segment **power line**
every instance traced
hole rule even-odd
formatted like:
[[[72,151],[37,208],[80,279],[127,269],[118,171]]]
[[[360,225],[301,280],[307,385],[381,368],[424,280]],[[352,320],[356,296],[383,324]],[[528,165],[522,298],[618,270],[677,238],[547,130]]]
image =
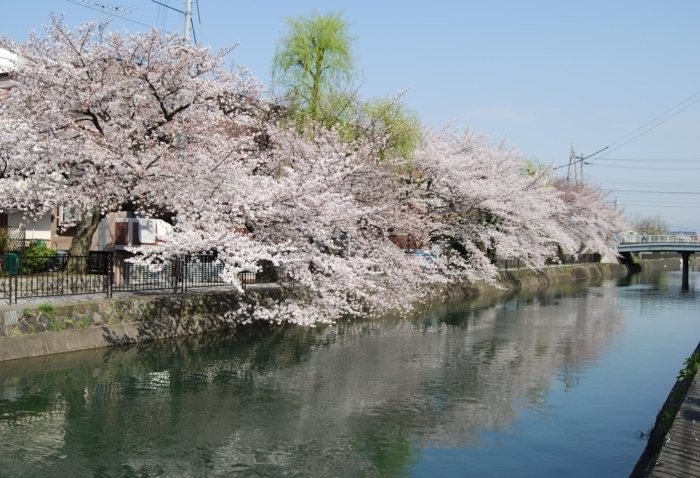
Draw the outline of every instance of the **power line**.
[[[201,21],[201,16],[199,6],[199,0],[196,0],[197,11],[198,21],[200,28],[200,35],[202,43],[204,42],[203,33],[203,29]]]
[[[700,90],[695,93],[674,106],[658,116],[616,141],[610,144],[609,146],[612,146],[616,144],[630,136],[657,120],[684,103],[688,101],[699,94],[700,94]]]
[[[691,171],[700,170],[700,163],[698,166],[680,167],[673,167],[672,169],[667,166],[633,166],[618,164],[598,164],[597,167],[618,168],[622,168],[628,170],[657,170],[680,171]]]
[[[150,28],[153,26],[145,24],[114,14],[107,12],[102,12],[102,10],[94,8],[76,1],[70,0],[65,0],[72,3],[80,6],[86,8],[118,18],[125,21],[133,23]],[[168,33],[170,32],[165,32]]]
[[[631,200],[618,199],[618,204],[624,204],[628,205],[637,206],[649,205],[669,207],[678,206],[687,206],[692,207],[696,209],[700,209],[700,206],[688,203],[690,201],[682,201],[668,202],[655,200],[651,201],[649,197]]]
[[[560,169],[564,167],[576,167],[576,163],[581,163],[580,168],[581,180],[583,180],[583,161],[609,148],[607,146],[590,155],[585,157],[581,156],[575,156],[575,152],[572,144],[570,160],[568,165],[560,166],[552,169],[555,170]],[[570,171],[567,178],[569,180]]]
[[[592,162],[603,157],[608,154],[624,146],[632,141],[649,132],[659,126],[663,124],[691,106],[700,101],[700,99],[698,99],[681,109],[677,111],[673,114],[662,121],[658,123],[637,135],[626,141],[620,145],[612,149],[599,158],[594,158],[590,161]]]
[[[163,8],[164,12],[163,11],[162,21],[162,25],[161,30],[163,30],[164,31],[166,24],[168,12],[168,8]],[[168,0],[165,1],[168,2]]]
[[[656,194],[683,194],[696,195],[700,195],[700,192],[695,192],[673,191],[659,191],[637,190],[632,190],[614,189],[614,191],[619,192],[633,192],[637,193]]]
[[[606,186],[611,184],[626,187],[649,187],[649,181],[622,181],[613,180],[609,181],[606,181]],[[662,183],[656,182],[655,181],[654,186],[658,187],[667,188],[677,188],[675,187],[684,188],[689,187],[691,188],[697,186],[697,183],[690,183],[686,182],[682,183],[672,182],[666,182]]]
[[[622,202],[618,202],[618,205],[622,207],[628,206],[633,207],[655,207],[662,208],[683,209],[698,209],[698,206],[679,205],[661,204],[626,204]]]
[[[185,11],[169,6],[167,3],[163,3],[157,0],[151,0],[152,2],[157,4],[167,9],[173,10],[180,13],[185,15],[185,20],[184,37],[186,42],[189,43],[189,36],[191,31],[194,38],[195,45],[198,43],[196,37],[196,33],[193,22],[191,4],[192,0],[187,0],[186,5]],[[200,31],[201,29],[201,16],[200,18]],[[198,16],[199,14],[199,8],[198,10]]]
[[[607,155],[631,142],[659,126],[669,120],[696,103],[700,101],[699,98],[683,108],[677,111],[667,118],[621,144],[611,149],[606,153],[599,157],[593,158],[589,164],[590,164],[594,161],[602,159]],[[672,107],[643,125],[602,149],[601,152],[622,141],[648,126],[683,104],[700,94],[700,91],[697,92]],[[574,158],[570,158],[569,164],[553,168],[553,170],[561,169],[561,168],[575,166],[575,163],[582,162],[600,152],[599,150],[598,152],[585,158],[583,157],[575,158],[576,162],[571,160]]]
[[[700,158],[659,158],[655,159],[643,158],[604,158],[602,157],[597,160],[604,161],[620,161],[625,162],[629,161],[638,162],[700,162]]]

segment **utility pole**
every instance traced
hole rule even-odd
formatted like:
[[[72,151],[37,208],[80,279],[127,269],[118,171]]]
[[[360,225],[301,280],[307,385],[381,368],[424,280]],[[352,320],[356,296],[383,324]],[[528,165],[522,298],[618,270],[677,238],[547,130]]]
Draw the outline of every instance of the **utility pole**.
[[[583,168],[585,160],[590,158],[608,149],[608,146],[588,156],[583,157],[583,154],[577,156],[573,145],[572,144],[570,155],[567,172],[567,182],[572,182],[572,178],[575,184],[583,183],[584,179]]]
[[[585,159],[582,153],[581,154],[577,159],[579,160],[580,168],[580,181],[582,184],[584,180],[583,169],[584,163],[584,159]]]
[[[572,143],[570,154],[569,162],[567,172],[567,182],[571,182],[572,178],[572,171],[575,180],[576,170],[576,166],[574,161],[575,159],[575,152],[573,144]]]
[[[188,44],[190,41],[190,36],[192,21],[192,0],[186,0],[185,16],[184,35],[185,40]]]
[[[168,9],[173,10],[180,13],[184,15],[185,19],[184,28],[184,39],[188,44],[193,33],[195,44],[197,43],[196,33],[193,32],[192,24],[192,0],[185,0],[185,11],[179,10],[157,0],[151,0],[152,2],[162,6]],[[198,13],[199,11],[199,7],[197,3]],[[200,20],[200,28],[201,26],[201,18]]]
[[[105,13],[114,17],[120,18],[127,14],[133,13],[133,8],[128,8],[121,6],[115,6],[103,3],[99,3],[91,0],[68,0],[71,2],[94,10],[98,9],[94,7],[99,7],[100,15],[100,20],[98,27],[100,37],[100,41],[102,41],[105,28],[112,20],[112,18],[105,20],[103,18]]]

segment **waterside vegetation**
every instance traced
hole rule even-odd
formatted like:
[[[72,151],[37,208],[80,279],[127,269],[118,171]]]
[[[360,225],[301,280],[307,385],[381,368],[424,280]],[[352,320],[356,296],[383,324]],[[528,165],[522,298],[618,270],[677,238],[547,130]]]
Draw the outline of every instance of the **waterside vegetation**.
[[[176,224],[154,247],[137,251],[135,261],[156,269],[175,255],[211,252],[223,267],[221,278],[244,292],[238,274],[269,264],[284,267],[298,284],[311,292],[301,300],[271,300],[230,311],[230,320],[248,322],[257,320],[309,324],[333,321],[346,315],[378,315],[390,310],[404,310],[430,297],[435,284],[497,280],[496,257],[518,258],[524,267],[538,269],[561,253],[615,254],[615,235],[626,227],[621,212],[605,201],[606,194],[594,185],[569,183],[558,179],[550,168],[533,169],[529,161],[506,143],[466,129],[422,127],[397,98],[362,102],[334,79],[345,79],[351,53],[327,65],[340,69],[337,76],[309,83],[303,72],[290,73],[283,96],[271,99],[245,69],[226,64],[233,47],[216,52],[155,30],[143,34],[111,33],[100,37],[95,23],[71,29],[54,17],[43,36],[34,33],[25,44],[0,37],[0,46],[21,57],[10,76],[17,86],[0,104],[0,114],[8,120],[0,124],[0,208],[35,216],[62,205],[76,212],[77,233],[70,250],[73,256],[84,256],[101,218],[114,211],[135,211]],[[329,21],[342,35],[329,45],[336,49],[352,39],[338,14],[290,23],[291,35],[308,27],[310,44],[320,39],[314,23]],[[281,42],[279,74],[294,66],[283,53],[299,42]],[[331,123],[318,115],[323,104],[342,105]],[[406,254],[406,249],[423,249],[424,255]],[[318,61],[330,58],[312,51]]]

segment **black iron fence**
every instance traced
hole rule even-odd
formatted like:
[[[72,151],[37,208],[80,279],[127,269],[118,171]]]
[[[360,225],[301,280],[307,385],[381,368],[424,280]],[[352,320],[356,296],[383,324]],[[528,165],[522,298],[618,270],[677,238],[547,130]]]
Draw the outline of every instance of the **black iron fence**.
[[[559,254],[556,259],[554,258],[548,259],[545,263],[545,267],[553,267],[565,265],[585,264],[600,263],[602,258],[600,254],[594,253],[587,253],[585,254],[580,254],[576,256],[571,254]],[[524,262],[518,258],[499,258],[496,259],[496,264],[499,270],[517,270],[527,268]]]
[[[84,256],[57,255],[49,257],[5,254],[0,272],[0,300],[6,300],[11,304],[23,298],[62,296],[88,294],[104,294],[109,298],[115,292],[171,291],[175,293],[184,293],[191,289],[231,285],[221,277],[225,266],[212,255],[182,255],[166,261],[149,265],[131,262],[128,257],[116,256],[111,252],[99,252]],[[284,268],[265,265],[256,272],[243,272],[238,274],[238,279],[244,288],[251,284],[287,282],[294,281]]]
[[[16,254],[6,254],[4,258],[4,270],[0,280],[0,299],[6,299],[10,304],[15,303],[20,299],[31,297],[52,297],[59,296],[104,293],[110,296],[111,261],[106,261],[99,269],[92,266],[90,257],[71,257],[60,255],[50,257],[44,256],[23,256]]]

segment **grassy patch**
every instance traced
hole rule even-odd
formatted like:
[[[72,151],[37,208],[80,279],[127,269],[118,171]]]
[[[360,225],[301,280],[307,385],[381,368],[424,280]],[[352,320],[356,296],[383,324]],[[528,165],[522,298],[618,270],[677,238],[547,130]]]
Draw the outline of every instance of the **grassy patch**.
[[[61,322],[50,322],[49,326],[49,330],[54,331],[63,331],[67,330],[67,327],[65,323]]]
[[[48,303],[43,303],[45,304],[41,304],[38,308],[39,312],[43,313],[44,314],[53,319],[55,317],[56,313],[55,307],[53,305]]]
[[[676,383],[669,394],[667,399],[657,416],[654,426],[650,432],[640,435],[648,438],[647,445],[629,478],[639,478],[647,476],[655,462],[663,446],[664,441],[672,426],[688,390],[700,367],[700,344],[691,356],[685,360],[685,367],[679,371]]]

